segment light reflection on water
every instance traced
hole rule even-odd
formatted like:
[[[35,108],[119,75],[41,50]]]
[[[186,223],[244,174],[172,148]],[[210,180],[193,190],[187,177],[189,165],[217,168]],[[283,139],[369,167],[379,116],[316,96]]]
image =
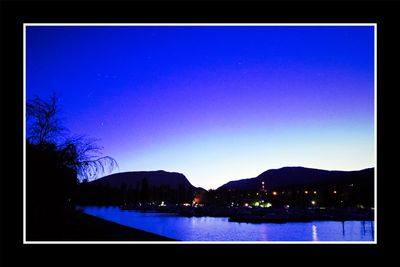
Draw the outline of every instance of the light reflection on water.
[[[314,223],[312,226],[312,240],[315,241],[319,241],[318,238],[317,227]]]
[[[374,222],[368,221],[348,221],[344,222],[330,221],[316,221],[310,222],[275,224],[271,223],[256,224],[231,222],[225,217],[183,217],[172,214],[160,213],[147,213],[135,211],[123,211],[116,207],[84,207],[86,213],[106,219],[124,225],[180,240],[187,241],[373,241],[374,235]]]

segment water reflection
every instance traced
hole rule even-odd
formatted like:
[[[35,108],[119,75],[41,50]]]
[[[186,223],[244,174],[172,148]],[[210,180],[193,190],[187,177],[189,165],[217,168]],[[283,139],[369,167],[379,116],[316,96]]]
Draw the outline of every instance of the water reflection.
[[[315,241],[319,241],[318,238],[317,226],[314,224],[312,226],[312,240]]]
[[[344,221],[342,221],[342,235],[345,236],[345,228]]]
[[[374,222],[350,221],[343,222],[331,221],[320,221],[297,223],[290,223],[278,224],[268,223],[258,224],[229,222],[228,218],[202,217],[183,217],[172,214],[158,213],[146,213],[134,211],[121,211],[118,207],[112,208],[84,207],[86,213],[119,223],[120,224],[147,231],[179,240],[188,241],[320,241],[374,241]]]
[[[268,240],[267,230],[268,230],[265,224],[261,224],[259,228],[260,228],[260,232],[259,232],[261,240]]]
[[[370,221],[371,235],[371,239],[374,239],[374,222]]]

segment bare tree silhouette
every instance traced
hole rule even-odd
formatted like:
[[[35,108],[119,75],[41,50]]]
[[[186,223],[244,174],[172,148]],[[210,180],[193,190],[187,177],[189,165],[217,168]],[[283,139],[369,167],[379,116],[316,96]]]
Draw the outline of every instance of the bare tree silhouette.
[[[98,174],[103,174],[107,172],[111,172],[118,167],[116,160],[109,156],[103,156],[101,152],[103,148],[97,144],[98,140],[81,135],[71,136],[67,135],[68,131],[63,125],[59,116],[60,110],[57,97],[54,93],[47,101],[37,97],[32,100],[27,102],[27,139],[30,144],[35,145],[39,148],[44,149],[51,149],[59,151],[61,155],[63,165],[76,171],[79,180],[89,180],[97,178]]]
[[[72,168],[77,172],[78,176],[81,180],[91,180],[97,178],[99,174],[103,174],[112,172],[115,168],[119,168],[116,160],[109,156],[103,156],[101,152],[103,148],[97,144],[98,140],[86,137],[87,136],[75,136],[67,138],[60,147],[64,153],[65,163],[67,167]]]
[[[27,129],[28,139],[30,143],[35,144],[42,146],[47,143],[56,143],[57,139],[63,136],[66,130],[61,124],[60,118],[58,117],[59,113],[59,108],[57,104],[58,100],[55,94],[53,94],[48,101],[45,101],[36,96],[33,100],[27,102],[26,106],[27,118]]]

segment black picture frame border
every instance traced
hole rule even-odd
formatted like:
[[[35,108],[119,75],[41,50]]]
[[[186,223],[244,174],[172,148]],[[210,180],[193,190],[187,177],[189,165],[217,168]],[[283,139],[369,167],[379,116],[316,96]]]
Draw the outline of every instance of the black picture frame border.
[[[395,190],[383,177],[390,177],[394,171],[391,162],[385,151],[390,151],[395,133],[385,127],[393,125],[397,105],[393,87],[396,83],[395,67],[397,63],[395,57],[398,53],[396,38],[399,4],[394,1],[220,1],[102,1],[93,0],[89,1],[0,1],[1,79],[0,95],[1,105],[1,151],[0,202],[1,206],[0,225],[0,266],[23,264],[26,259],[31,259],[30,264],[53,265],[57,260],[70,265],[78,263],[89,264],[99,263],[116,265],[125,264],[130,257],[142,257],[148,253],[161,256],[151,257],[147,261],[179,259],[186,263],[198,261],[207,264],[208,260],[232,258],[246,259],[247,263],[265,260],[269,263],[306,262],[317,255],[322,255],[321,259],[336,264],[350,261],[367,263],[375,257],[385,253],[391,242],[389,231],[391,221],[388,217]],[[378,175],[378,245],[276,245],[272,244],[252,245],[111,245],[22,245],[22,115],[23,62],[22,29],[23,23],[47,23],[133,23],[138,22],[153,23],[198,23],[202,22],[247,23],[377,23],[378,27]]]

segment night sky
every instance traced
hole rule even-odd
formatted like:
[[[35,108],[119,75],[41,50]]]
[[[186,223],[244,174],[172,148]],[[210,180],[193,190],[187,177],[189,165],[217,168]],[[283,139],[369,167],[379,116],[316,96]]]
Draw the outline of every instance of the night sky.
[[[120,166],[116,172],[140,170],[163,170],[183,173],[194,186],[201,186],[207,189],[216,188],[231,180],[254,177],[268,169],[289,166],[300,166],[333,170],[357,170],[375,166],[374,131],[374,28],[370,26],[215,26],[131,26],[127,27],[75,26],[28,26],[26,33],[26,90],[27,100],[37,96],[47,99],[53,92],[59,96],[65,126],[74,134],[83,134],[98,139],[104,154],[114,157]]]

